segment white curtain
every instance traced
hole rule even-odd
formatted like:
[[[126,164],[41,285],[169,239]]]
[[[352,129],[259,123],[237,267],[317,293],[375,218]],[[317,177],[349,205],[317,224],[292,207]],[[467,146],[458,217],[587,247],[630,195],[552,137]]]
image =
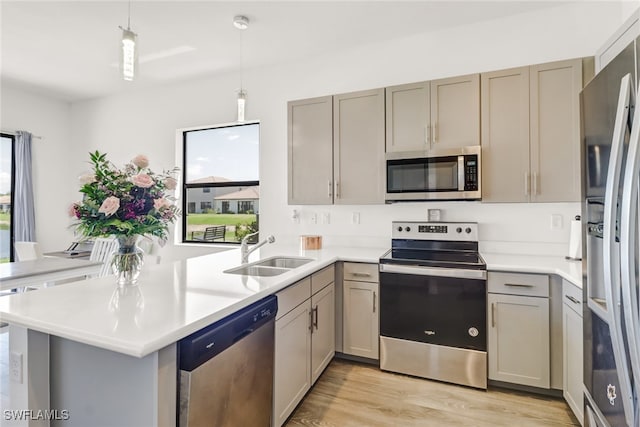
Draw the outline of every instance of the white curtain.
[[[34,200],[32,178],[32,149],[31,145],[32,137],[31,133],[23,131],[17,131],[14,146],[15,168],[14,174],[15,178],[15,185],[12,203],[13,203],[14,241],[35,241],[35,219]]]

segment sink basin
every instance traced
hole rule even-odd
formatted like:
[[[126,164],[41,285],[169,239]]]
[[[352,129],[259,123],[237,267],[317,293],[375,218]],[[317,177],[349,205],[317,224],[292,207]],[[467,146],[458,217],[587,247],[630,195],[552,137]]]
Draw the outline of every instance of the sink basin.
[[[244,266],[237,267],[224,271],[224,273],[234,274],[263,277],[279,275],[285,273],[291,269],[287,268],[283,268],[267,266],[257,265],[242,265]]]
[[[254,265],[259,266],[264,266],[291,269],[299,267],[314,260],[309,258],[287,257],[271,257],[254,263]]]

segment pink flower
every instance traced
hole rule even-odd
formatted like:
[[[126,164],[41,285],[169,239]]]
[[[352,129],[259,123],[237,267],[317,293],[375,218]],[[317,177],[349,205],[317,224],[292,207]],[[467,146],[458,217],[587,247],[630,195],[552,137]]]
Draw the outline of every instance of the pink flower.
[[[165,179],[164,184],[166,189],[171,190],[175,190],[177,187],[177,180],[171,177],[169,177]]]
[[[96,181],[96,178],[94,174],[90,173],[84,173],[78,177],[78,179],[82,185],[84,185],[92,183]]]
[[[157,210],[159,210],[170,207],[171,205],[171,203],[166,199],[164,198],[154,199],[154,208]]]
[[[117,212],[120,206],[120,199],[114,196],[110,196],[104,200],[99,209],[99,213],[104,213],[107,217],[112,215]]]
[[[145,168],[149,166],[149,162],[148,158],[144,155],[138,155],[132,159],[132,163],[140,169]]]
[[[142,188],[148,188],[154,185],[154,182],[152,178],[148,175],[144,173],[140,173],[131,177],[131,182],[135,185]]]
[[[71,217],[77,217],[77,203],[73,203],[69,206],[68,211],[68,215]]]

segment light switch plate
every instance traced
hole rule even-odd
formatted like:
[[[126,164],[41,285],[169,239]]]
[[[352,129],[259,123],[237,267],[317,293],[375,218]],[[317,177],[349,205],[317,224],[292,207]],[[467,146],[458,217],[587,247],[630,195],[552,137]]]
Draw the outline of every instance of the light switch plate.
[[[22,384],[23,368],[23,357],[22,353],[12,351],[10,354],[10,380],[15,383]]]
[[[317,224],[318,220],[317,217],[317,213],[311,213],[310,216],[310,223],[315,224]]]
[[[552,214],[551,217],[551,229],[554,230],[559,230],[563,228],[563,219],[562,215],[558,214]]]
[[[354,212],[352,213],[351,222],[353,224],[360,224],[360,213],[358,212]]]
[[[330,213],[326,212],[324,212],[322,216],[322,220],[323,224],[330,224]]]

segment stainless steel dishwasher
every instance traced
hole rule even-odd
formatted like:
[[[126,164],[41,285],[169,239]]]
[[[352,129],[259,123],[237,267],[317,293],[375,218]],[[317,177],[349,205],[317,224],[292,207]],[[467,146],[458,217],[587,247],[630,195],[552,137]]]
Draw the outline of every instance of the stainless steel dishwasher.
[[[274,358],[274,326],[277,309],[277,297],[269,296],[179,341],[178,416],[179,427],[222,426],[226,427],[239,426],[265,427],[271,424]]]

